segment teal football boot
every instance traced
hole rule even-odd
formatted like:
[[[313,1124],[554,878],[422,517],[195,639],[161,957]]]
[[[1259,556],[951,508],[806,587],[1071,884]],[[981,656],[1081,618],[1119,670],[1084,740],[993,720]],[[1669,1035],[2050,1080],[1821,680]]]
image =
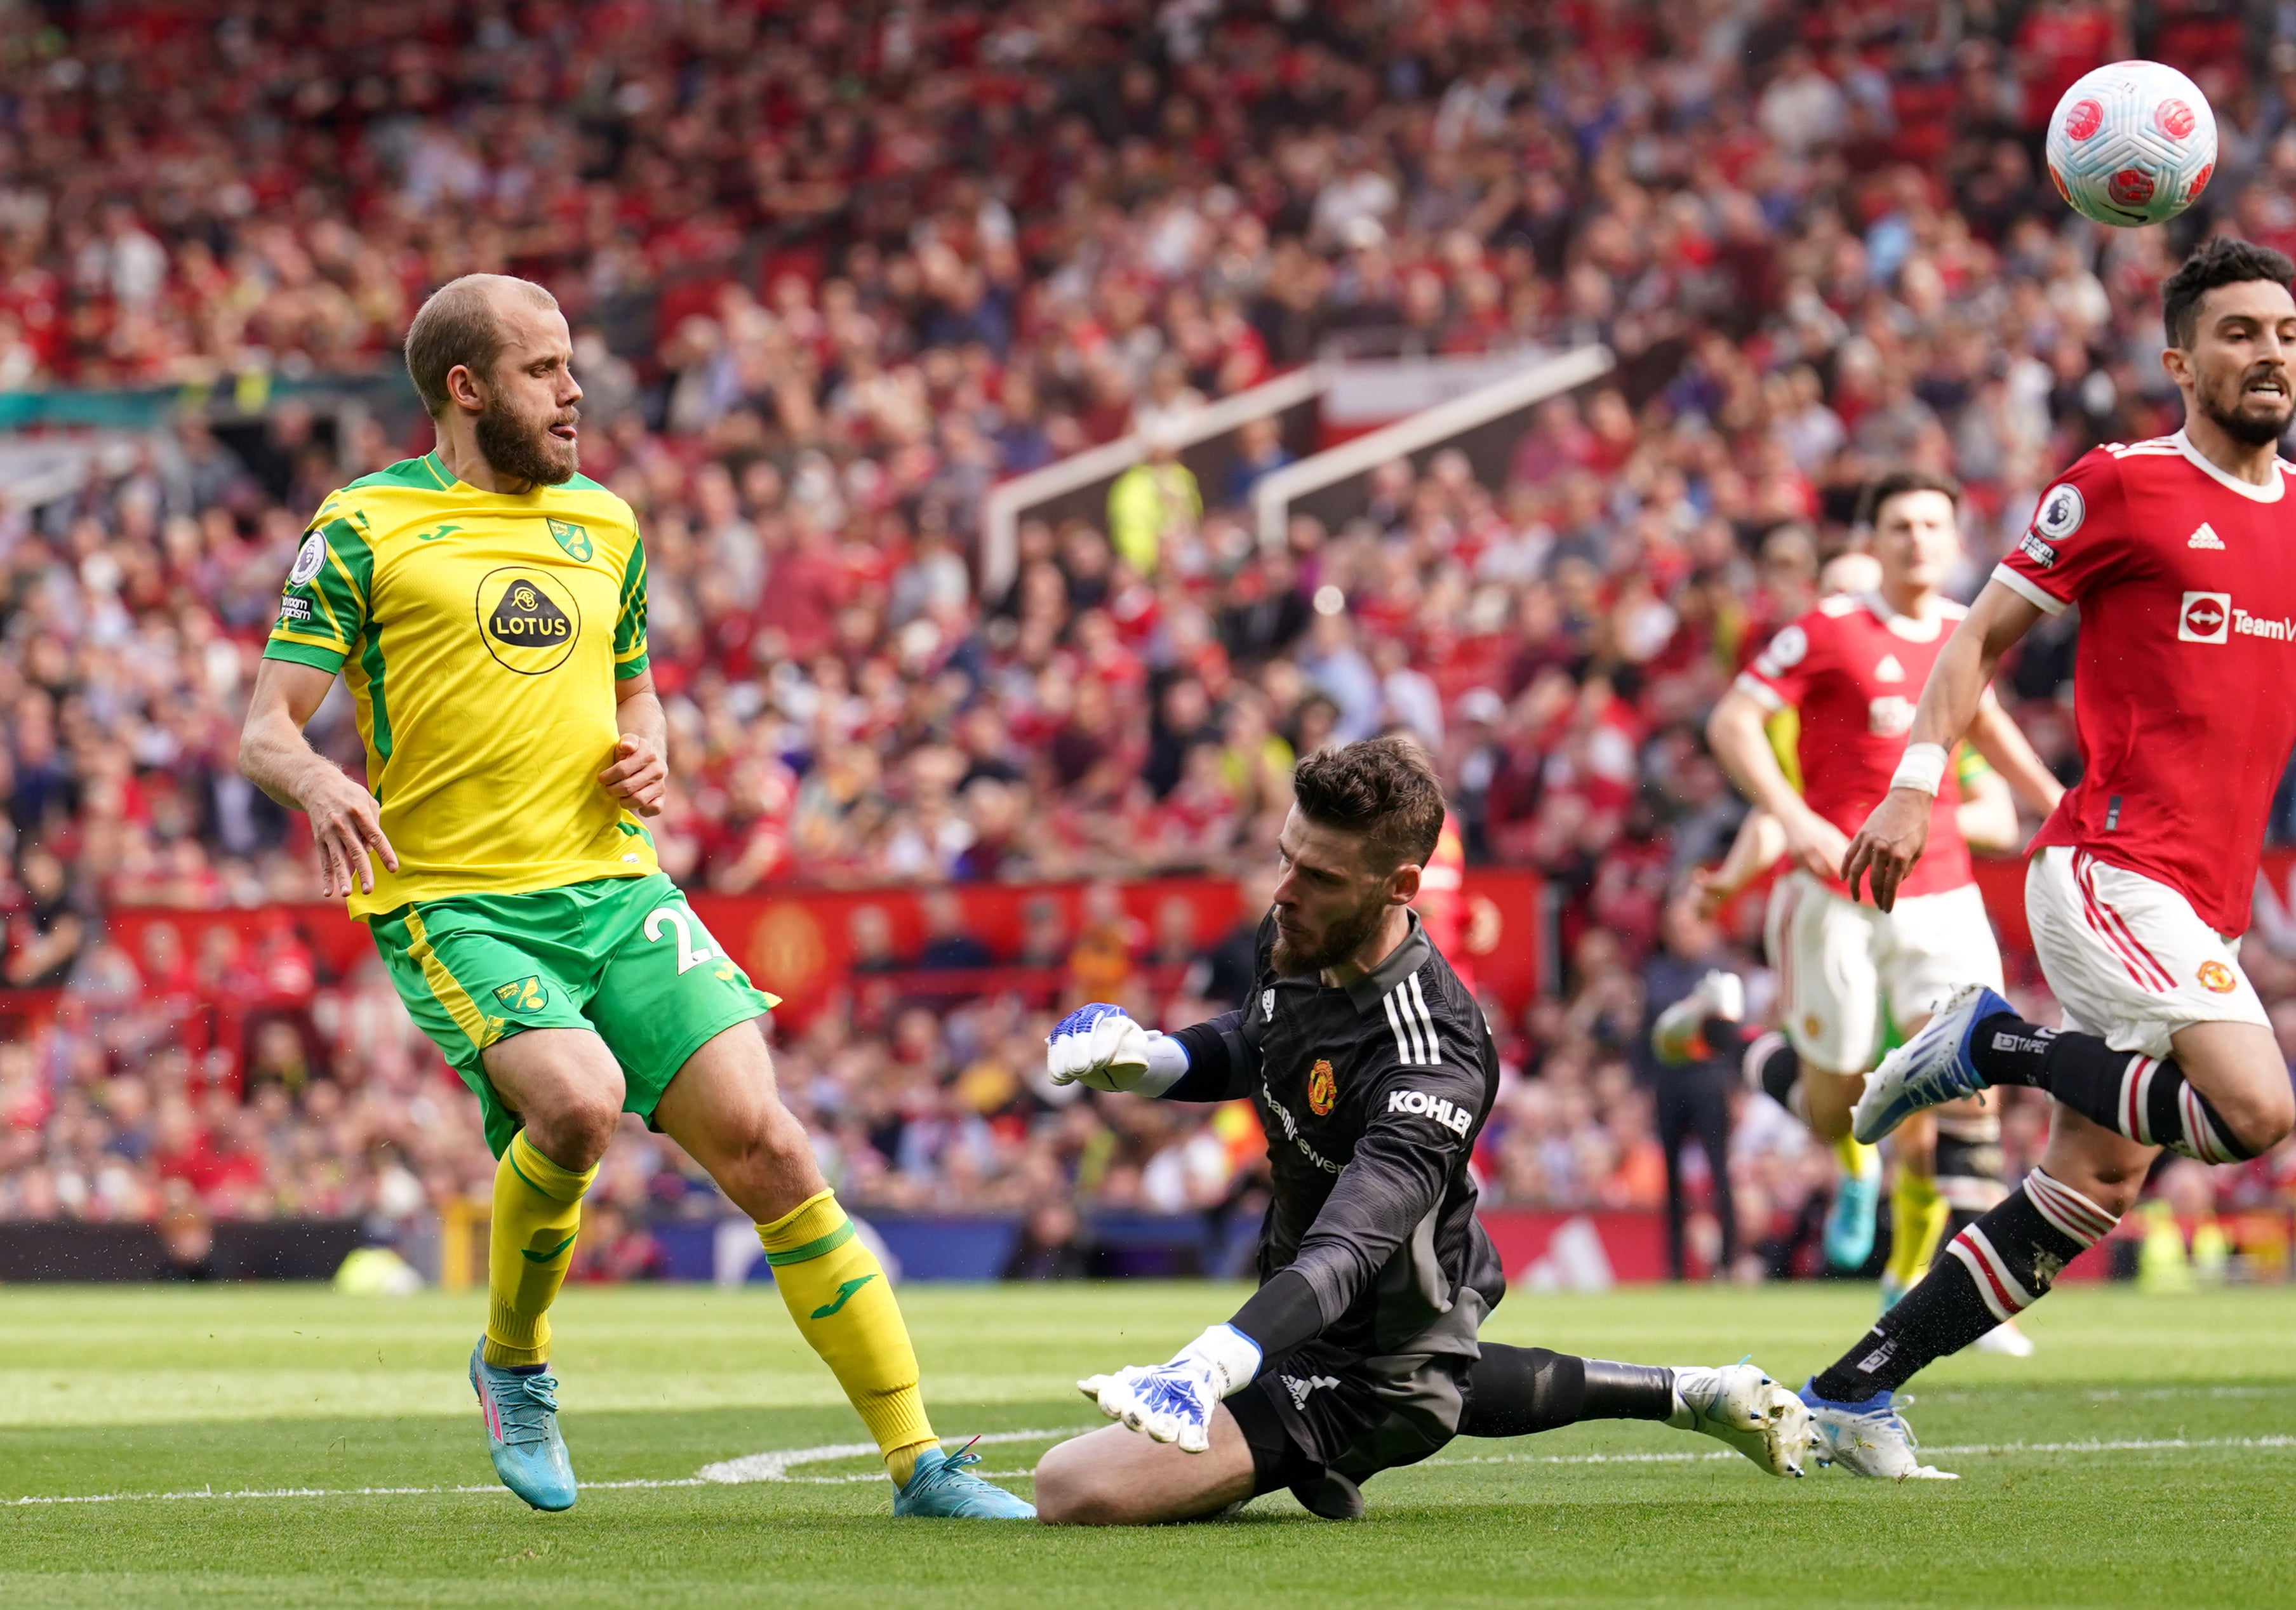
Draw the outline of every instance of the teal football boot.
[[[556,1421],[555,1381],[545,1366],[510,1368],[491,1366],[483,1360],[483,1337],[472,1354],[469,1376],[482,1409],[492,1462],[502,1483],[536,1509],[554,1512],[570,1509],[577,1500],[578,1483]]]
[[[980,1456],[964,1451],[950,1457],[935,1446],[921,1454],[909,1481],[898,1490],[893,1508],[896,1516],[982,1519],[1035,1519],[1037,1512],[1029,1503],[971,1473],[967,1467],[980,1463]]]
[[[1874,1173],[1862,1176],[1846,1175],[1841,1180],[1823,1228],[1823,1246],[1827,1262],[1838,1270],[1854,1271],[1862,1267],[1872,1254],[1874,1246],[1881,1181],[1878,1168]]]

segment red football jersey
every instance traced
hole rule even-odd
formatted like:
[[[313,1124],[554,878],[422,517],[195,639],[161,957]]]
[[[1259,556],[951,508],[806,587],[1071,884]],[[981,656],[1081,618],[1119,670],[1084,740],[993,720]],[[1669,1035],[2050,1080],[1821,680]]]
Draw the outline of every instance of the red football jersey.
[[[1736,686],[1772,711],[1790,706],[1800,711],[1798,753],[1804,797],[1816,813],[1853,837],[1890,787],[1928,672],[1965,609],[1948,602],[1938,618],[1923,621],[1898,614],[1878,595],[1833,596],[1777,633],[1737,680]],[[1972,865],[1954,813],[1962,800],[1957,777],[1949,768],[1935,802],[1929,846],[1899,889],[1908,896],[1945,892],[1973,882]]]
[[[2076,667],[2075,718],[2086,771],[2033,842],[2073,846],[2180,891],[2204,921],[2228,937],[2249,927],[2255,873],[2270,805],[2296,737],[2296,498],[2287,498],[2288,462],[2267,487],[2242,483],[2205,460],[2181,431],[2170,437],[2092,448],[2043,494],[2028,534],[1993,576],[2052,615],[2076,602],[2083,611]]]

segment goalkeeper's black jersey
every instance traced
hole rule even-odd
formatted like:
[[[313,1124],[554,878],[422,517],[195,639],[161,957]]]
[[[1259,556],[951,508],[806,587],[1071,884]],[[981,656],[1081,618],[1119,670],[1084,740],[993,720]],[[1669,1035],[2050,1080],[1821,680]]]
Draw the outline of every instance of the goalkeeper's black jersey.
[[[1410,936],[1377,968],[1345,989],[1275,973],[1271,958],[1275,932],[1272,914],[1259,930],[1254,991],[1243,1009],[1181,1032],[1191,1068],[1165,1095],[1196,1101],[1250,1097],[1267,1134],[1273,1190],[1258,1250],[1261,1282],[1289,1268],[1307,1279],[1321,1312],[1324,1340],[1370,1353],[1474,1352],[1474,1325],[1505,1290],[1498,1258],[1473,1214],[1477,1195],[1467,1164],[1497,1088],[1497,1055],[1480,1009],[1412,914]]]

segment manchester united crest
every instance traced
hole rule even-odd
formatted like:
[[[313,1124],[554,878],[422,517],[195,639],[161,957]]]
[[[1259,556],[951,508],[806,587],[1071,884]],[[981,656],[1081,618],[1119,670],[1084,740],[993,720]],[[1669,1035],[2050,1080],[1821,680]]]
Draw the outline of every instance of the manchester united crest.
[[[1329,1116],[1336,1099],[1336,1079],[1332,1065],[1328,1059],[1318,1058],[1313,1065],[1308,1087],[1308,1101],[1311,1112],[1318,1117]]]
[[[2215,993],[2232,993],[2237,987],[2236,977],[2230,968],[2219,961],[2210,960],[2200,964],[2197,974],[2198,981],[2205,987]]]

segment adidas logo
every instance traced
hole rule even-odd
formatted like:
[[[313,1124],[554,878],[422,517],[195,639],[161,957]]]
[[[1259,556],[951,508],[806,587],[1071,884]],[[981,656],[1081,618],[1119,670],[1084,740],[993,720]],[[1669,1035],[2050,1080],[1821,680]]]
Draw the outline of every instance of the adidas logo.
[[[2226,545],[2213,530],[2210,525],[2204,521],[2192,535],[2187,543],[2188,549],[2223,551]]]
[[[1904,668],[1893,654],[1885,654],[1876,666],[1874,674],[1876,681],[1891,682],[1899,682],[1905,679]]]

